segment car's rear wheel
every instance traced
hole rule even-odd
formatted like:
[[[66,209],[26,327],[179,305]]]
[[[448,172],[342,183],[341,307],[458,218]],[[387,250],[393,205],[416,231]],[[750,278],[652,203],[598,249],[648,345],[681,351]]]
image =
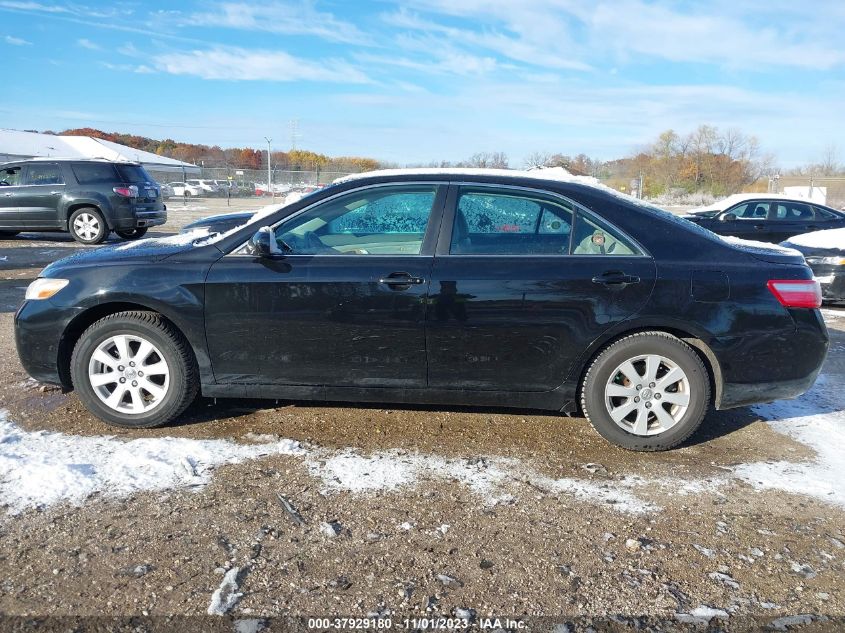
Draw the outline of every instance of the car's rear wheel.
[[[77,242],[84,244],[100,244],[106,239],[109,233],[109,229],[101,213],[96,209],[92,207],[85,207],[75,210],[70,217],[68,224],[68,228],[71,235]]]
[[[182,334],[158,314],[150,312],[121,312],[106,317],[91,325],[81,336],[74,349],[71,360],[71,375],[74,387],[85,406],[100,419],[117,426],[135,428],[148,428],[163,425],[178,417],[195,398],[198,390],[198,371],[196,361],[189,344]]]
[[[142,238],[148,231],[148,227],[139,227],[131,229],[123,230],[115,230],[115,233],[120,237],[127,240],[133,240]]]
[[[707,369],[695,351],[680,339],[664,332],[642,332],[620,339],[603,350],[595,359],[587,371],[581,390],[582,409],[596,430],[607,440],[626,449],[642,451],[668,450],[682,443],[699,427],[709,408],[711,395],[710,378]]]

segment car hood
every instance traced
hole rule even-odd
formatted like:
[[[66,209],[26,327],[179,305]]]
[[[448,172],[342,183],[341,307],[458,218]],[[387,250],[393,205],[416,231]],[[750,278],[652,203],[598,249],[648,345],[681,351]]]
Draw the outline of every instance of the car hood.
[[[207,228],[211,231],[216,230],[216,227],[236,226],[247,222],[255,215],[256,211],[249,211],[245,212],[235,212],[210,216],[195,221],[185,226],[181,232],[185,233],[198,228]]]
[[[717,209],[701,209],[699,210],[693,210],[689,211],[681,217],[694,221],[699,220],[703,218],[712,218],[716,216],[721,211]]]
[[[199,230],[161,238],[150,238],[92,249],[86,249],[52,263],[43,270],[40,276],[53,277],[60,271],[69,268],[99,266],[103,266],[118,262],[138,261],[157,262],[177,254],[186,252],[203,246],[203,242],[209,238],[207,231]]]

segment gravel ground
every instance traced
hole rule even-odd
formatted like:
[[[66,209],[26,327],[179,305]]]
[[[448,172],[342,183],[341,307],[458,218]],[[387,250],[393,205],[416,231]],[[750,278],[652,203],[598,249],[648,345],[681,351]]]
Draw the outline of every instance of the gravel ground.
[[[635,454],[610,447],[581,419],[521,411],[428,407],[394,408],[199,399],[178,423],[165,429],[137,432],[108,428],[85,411],[76,397],[27,380],[14,351],[12,316],[26,285],[46,263],[78,248],[64,236],[37,235],[0,242],[0,405],[21,434],[35,438],[40,430],[64,434],[46,438],[114,436],[116,443],[141,438],[226,441],[219,446],[251,446],[287,437],[300,443],[302,454],[271,454],[207,469],[207,477],[196,483],[118,494],[107,486],[75,502],[8,510],[0,516],[0,609],[7,629],[26,630],[34,617],[87,616],[127,618],[185,630],[185,624],[156,617],[227,612],[226,618],[187,621],[195,628],[229,630],[260,630],[260,618],[284,616],[365,616],[466,618],[483,629],[487,616],[552,617],[534,621],[537,629],[568,622],[570,630],[610,626],[607,616],[618,616],[620,628],[691,626],[752,630],[765,624],[781,630],[832,630],[845,625],[845,508],[816,497],[759,489],[732,474],[739,464],[811,464],[816,457],[811,447],[776,431],[749,409],[711,413],[698,433],[682,449],[660,454]],[[845,312],[826,311],[834,343],[825,370],[828,385],[841,385],[845,367]],[[174,227],[217,209],[178,210],[170,207]],[[194,201],[192,207],[219,207],[221,202]],[[71,631],[79,622],[49,620]],[[354,477],[335,468],[356,467]]]

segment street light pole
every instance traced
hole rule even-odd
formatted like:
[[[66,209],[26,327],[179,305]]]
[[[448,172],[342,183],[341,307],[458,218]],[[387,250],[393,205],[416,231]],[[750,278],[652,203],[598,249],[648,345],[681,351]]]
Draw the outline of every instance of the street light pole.
[[[274,193],[272,189],[271,178],[271,143],[272,139],[268,137],[264,137],[267,142],[267,159],[268,163],[267,168],[267,179],[268,181],[267,185],[272,197],[274,197]]]

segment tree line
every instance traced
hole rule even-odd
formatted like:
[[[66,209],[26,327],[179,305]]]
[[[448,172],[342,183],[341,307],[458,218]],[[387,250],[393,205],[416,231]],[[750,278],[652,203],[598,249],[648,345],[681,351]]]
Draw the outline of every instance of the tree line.
[[[764,153],[757,138],[734,128],[722,130],[714,126],[702,125],[690,133],[682,134],[670,129],[663,132],[653,141],[624,158],[612,160],[600,160],[583,153],[573,154],[534,151],[523,160],[521,168],[563,167],[575,175],[587,175],[597,177],[610,186],[625,191],[642,178],[644,197],[670,196],[702,193],[720,197],[748,189],[766,189],[768,177],[775,174],[798,176],[845,176],[845,166],[839,161],[837,148],[830,144],[817,162],[788,170],[778,170],[771,155]],[[65,135],[90,136],[119,143],[130,147],[206,167],[261,170],[267,167],[267,151],[248,147],[232,148],[186,143],[169,139],[159,140],[131,134],[107,132],[92,128],[76,128],[59,133]],[[399,166],[368,157],[352,156],[332,157],[307,150],[271,151],[272,166],[277,169],[297,171],[356,172]],[[512,165],[506,153],[486,151],[477,153],[461,161],[437,161],[416,165],[430,168],[465,167],[510,169]]]

